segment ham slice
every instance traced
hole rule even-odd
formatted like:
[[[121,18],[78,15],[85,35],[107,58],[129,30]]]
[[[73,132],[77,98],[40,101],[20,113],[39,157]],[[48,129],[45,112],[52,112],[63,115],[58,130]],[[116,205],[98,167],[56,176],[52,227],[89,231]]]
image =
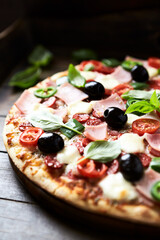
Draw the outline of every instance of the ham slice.
[[[68,108],[62,108],[60,109],[53,109],[53,114],[57,115],[61,117],[62,117],[63,120],[65,120],[65,116],[66,117],[68,112],[67,109]]]
[[[23,114],[25,114],[30,111],[33,105],[33,104],[40,103],[41,99],[34,96],[33,92],[28,91],[30,90],[25,90],[20,97],[15,103],[15,104],[19,111]]]
[[[149,199],[153,200],[153,199],[150,193],[151,188],[155,182],[160,181],[160,175],[159,173],[155,171],[150,168],[146,170],[143,177],[140,181],[136,183],[136,187],[137,191],[145,197]]]
[[[160,152],[160,133],[156,132],[158,133],[151,134],[145,133],[145,135],[144,136],[148,143],[151,147],[152,148],[155,150]]]
[[[126,83],[130,82],[132,78],[130,72],[125,71],[121,66],[118,66],[112,74],[109,75],[111,76],[120,83]]]
[[[67,105],[75,102],[83,100],[89,97],[88,96],[88,95],[83,92],[80,90],[76,88],[67,82],[67,83],[62,84],[59,88],[58,91],[55,96],[56,96],[64,101]]]
[[[103,124],[92,126],[85,125],[87,126],[85,126],[85,130],[84,135],[89,139],[94,141],[99,140],[103,140],[107,138],[107,124],[105,123],[101,123]]]
[[[104,111],[109,107],[115,107],[119,108],[123,110],[127,109],[126,108],[124,103],[120,97],[116,92],[115,94],[113,94],[109,97],[105,99],[98,101],[93,102],[93,108],[98,115],[99,117],[103,117]]]

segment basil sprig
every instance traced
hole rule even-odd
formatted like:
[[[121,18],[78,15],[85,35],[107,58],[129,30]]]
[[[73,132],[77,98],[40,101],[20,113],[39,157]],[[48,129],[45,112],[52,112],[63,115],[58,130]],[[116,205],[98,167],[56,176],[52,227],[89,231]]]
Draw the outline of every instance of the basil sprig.
[[[97,54],[95,53],[96,52],[90,49],[78,49],[80,50],[76,50],[72,52],[72,56],[75,60],[80,61],[93,59],[97,59]]]
[[[129,99],[133,99],[146,100],[150,100],[151,97],[153,93],[153,90],[149,91],[141,90],[131,90],[127,92],[126,92],[120,96],[122,97],[122,98],[127,100]],[[157,96],[160,101],[160,93],[157,93]]]
[[[64,130],[62,130],[62,127],[71,131],[74,132],[74,136],[76,134],[82,134],[82,132],[80,132],[84,129],[83,125],[74,119],[75,120],[73,123],[69,122],[65,124],[63,122],[61,117],[53,114],[46,109],[42,109],[34,112],[27,116],[28,121],[34,126],[37,127],[41,128],[45,131],[53,131],[61,128],[61,130],[64,134]],[[71,137],[71,133],[72,132],[68,133]],[[66,135],[65,133],[64,135]],[[72,134],[73,136],[73,133]]]
[[[139,82],[133,82],[135,83],[131,83],[131,84],[135,90],[142,90],[149,87],[149,85],[145,83]]]
[[[21,71],[17,73],[10,79],[9,86],[13,86],[25,89],[33,86],[36,84],[40,77],[41,71],[41,69],[36,67],[36,66],[32,67],[25,69],[27,70]]]
[[[37,66],[44,66],[48,65],[52,58],[53,58],[53,54],[47,49],[43,46],[41,45],[37,45],[39,46],[36,46],[30,55],[29,54],[28,61],[29,63]]]
[[[129,106],[126,111],[125,113],[128,114],[134,112],[144,113],[144,114],[154,111],[152,110],[156,110],[160,112],[160,103],[157,97],[156,92],[155,90],[151,96],[150,101],[145,100],[137,101]]]
[[[150,163],[150,167],[154,170],[160,173],[160,157],[154,157]]]
[[[63,134],[70,139],[78,133],[74,131],[69,129],[70,128],[78,131],[82,132],[84,130],[84,126],[79,122],[75,119],[72,119],[65,124],[65,125],[65,127],[61,127],[60,130],[62,134]],[[66,126],[69,127],[69,128],[65,128],[67,127]]]
[[[107,59],[103,59],[102,62],[103,64],[109,67],[116,67],[122,63],[118,60],[114,58],[109,58]]]
[[[69,65],[68,74],[68,78],[70,83],[74,86],[78,88],[84,87],[86,82],[85,78],[81,75],[79,71],[75,68],[73,64],[71,64]]]
[[[142,63],[137,61],[128,60],[124,60],[126,61],[123,61],[121,65],[125,70],[130,71],[131,71],[132,68],[137,65],[142,65]]]
[[[104,163],[111,161],[116,158],[120,155],[121,151],[120,145],[118,141],[111,141],[113,142],[107,141],[93,141],[95,142],[90,142],[84,150],[84,159],[92,159],[99,162]]]

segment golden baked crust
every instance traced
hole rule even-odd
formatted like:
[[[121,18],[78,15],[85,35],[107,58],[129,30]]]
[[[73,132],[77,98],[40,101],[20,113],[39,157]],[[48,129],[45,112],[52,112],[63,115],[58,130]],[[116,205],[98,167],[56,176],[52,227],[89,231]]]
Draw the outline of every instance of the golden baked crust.
[[[14,104],[6,118],[3,134],[4,143],[8,153],[13,162],[23,174],[40,187],[44,189],[54,196],[55,196],[79,208],[89,211],[104,215],[116,217],[127,220],[136,222],[149,224],[153,225],[160,226],[160,208],[154,205],[155,206],[150,207],[146,205],[138,203],[120,203],[111,201],[103,197],[101,190],[99,186],[95,186],[91,183],[85,182],[85,180],[79,179],[70,179],[63,175],[61,176],[56,172],[54,173],[49,171],[43,160],[43,154],[39,150],[24,148],[19,142],[19,136],[21,132],[18,127],[21,123],[25,121],[22,115],[19,114],[17,109]],[[28,89],[32,91],[38,87],[44,87],[47,81],[54,81],[60,77],[65,76],[68,72],[61,72],[39,83],[35,87]]]

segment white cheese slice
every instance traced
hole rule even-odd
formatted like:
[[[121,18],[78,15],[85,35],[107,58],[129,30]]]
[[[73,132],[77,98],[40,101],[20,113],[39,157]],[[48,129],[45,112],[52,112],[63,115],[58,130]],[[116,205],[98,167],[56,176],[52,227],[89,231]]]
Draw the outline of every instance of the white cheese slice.
[[[114,77],[109,74],[108,75],[104,75],[100,74],[102,75],[98,75],[95,80],[98,82],[100,82],[104,87],[104,88],[108,89],[112,89],[118,85],[120,84]]]
[[[154,77],[154,76],[158,75],[158,69],[151,67],[147,67],[147,70],[150,78]]]
[[[130,133],[126,133],[122,135],[119,139],[121,147],[121,151],[122,150],[127,153],[130,153],[141,152],[141,153],[145,151],[144,137],[142,136],[141,138],[138,134]]]
[[[140,117],[134,114],[127,114],[128,120],[127,118],[127,123],[128,125],[132,125],[133,121],[134,121],[140,118]]]
[[[91,102],[89,103],[81,101],[79,101],[68,105],[68,113],[69,115],[73,115],[77,113],[86,113],[88,114],[92,112],[92,104]]]
[[[129,201],[137,198],[137,193],[135,189],[132,184],[124,179],[123,175],[120,172],[115,174],[110,174],[110,175],[105,177],[104,179],[99,182],[99,185],[102,189],[104,196],[112,200],[123,201]]]
[[[91,79],[95,79],[96,75],[94,72],[88,71],[80,71],[80,74],[87,80]]]
[[[60,163],[69,164],[77,161],[81,156],[76,146],[72,145],[68,145],[70,146],[63,147],[65,148],[57,154],[57,159]]]
[[[72,172],[72,174],[75,175],[79,175],[79,173],[77,167],[77,161],[75,162],[73,162],[67,165],[65,169],[65,174],[68,174],[71,170]]]

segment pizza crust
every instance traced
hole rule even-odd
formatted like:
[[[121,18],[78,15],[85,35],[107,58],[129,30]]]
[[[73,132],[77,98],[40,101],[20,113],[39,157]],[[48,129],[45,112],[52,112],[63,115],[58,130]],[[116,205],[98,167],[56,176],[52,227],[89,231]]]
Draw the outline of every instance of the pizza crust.
[[[74,184],[74,180],[72,180],[64,176],[60,177],[53,178],[51,174],[47,171],[47,168],[43,162],[43,158],[35,153],[33,154],[31,150],[27,150],[18,143],[20,142],[15,140],[16,144],[12,146],[12,141],[10,138],[16,139],[17,129],[14,124],[8,123],[9,119],[17,114],[17,109],[14,104],[6,118],[3,134],[3,138],[5,146],[10,157],[13,162],[20,171],[28,178],[36,184],[36,185],[50,193],[53,197],[55,196],[77,207],[86,210],[84,211],[95,212],[93,213],[119,218],[135,222],[144,223],[157,226],[160,226],[160,208],[156,206],[150,207],[146,205],[142,204],[122,203],[115,203],[111,201],[106,199],[102,195],[95,203],[95,200],[88,196],[84,199],[84,189],[83,184]],[[29,90],[33,91],[36,87],[43,87],[48,80],[55,81],[60,77],[67,75],[67,71],[58,73],[47,79],[39,83],[34,87]]]

